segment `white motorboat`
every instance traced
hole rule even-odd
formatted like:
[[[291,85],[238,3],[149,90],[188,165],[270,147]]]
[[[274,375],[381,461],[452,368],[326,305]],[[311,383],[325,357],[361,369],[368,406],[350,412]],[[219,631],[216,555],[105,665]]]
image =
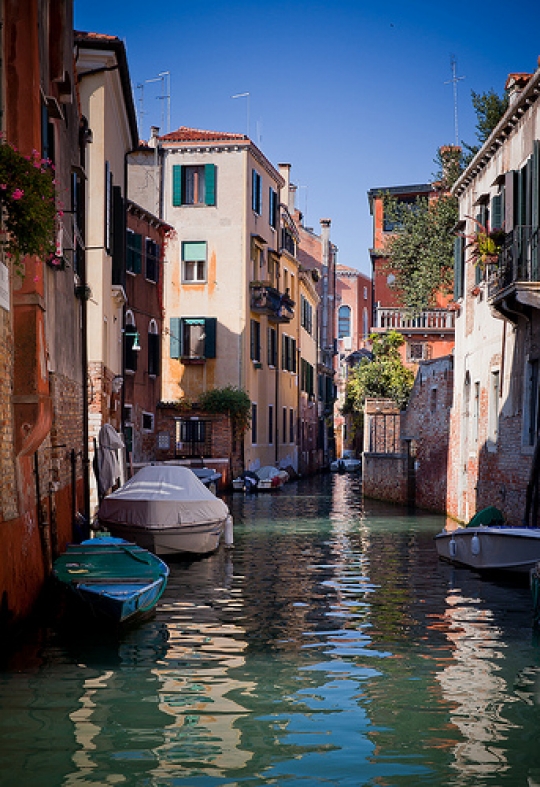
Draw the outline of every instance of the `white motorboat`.
[[[331,472],[344,473],[349,473],[360,472],[362,468],[362,464],[361,460],[353,457],[345,457],[345,456],[333,461],[330,465]]]
[[[206,554],[217,550],[226,525],[230,525],[230,514],[227,505],[213,494],[189,468],[181,466],[151,465],[142,468],[122,487],[104,498],[98,511],[98,521],[115,536],[133,541],[145,549],[162,556],[186,553],[197,554]]]
[[[466,527],[459,527],[454,530],[444,530],[435,537],[436,546],[439,557],[451,563],[482,571],[530,572],[540,560],[540,528],[530,527],[513,527],[501,523],[502,515],[495,508],[491,507],[478,513]]]

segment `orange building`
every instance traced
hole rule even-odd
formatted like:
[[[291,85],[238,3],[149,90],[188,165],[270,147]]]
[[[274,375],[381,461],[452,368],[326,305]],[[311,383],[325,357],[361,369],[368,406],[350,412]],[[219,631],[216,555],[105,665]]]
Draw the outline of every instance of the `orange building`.
[[[455,311],[449,307],[449,299],[441,295],[437,300],[437,306],[413,317],[400,300],[400,292],[394,287],[395,277],[391,270],[386,249],[388,241],[399,228],[385,213],[384,206],[385,194],[395,198],[400,205],[414,204],[418,198],[432,200],[437,199],[441,193],[436,184],[430,183],[406,186],[388,187],[371,189],[368,194],[371,215],[373,216],[373,242],[370,251],[372,265],[373,289],[373,315],[371,331],[375,333],[382,333],[389,330],[395,330],[403,335],[405,342],[401,349],[403,363],[415,367],[420,361],[442,357],[450,353],[454,346]]]

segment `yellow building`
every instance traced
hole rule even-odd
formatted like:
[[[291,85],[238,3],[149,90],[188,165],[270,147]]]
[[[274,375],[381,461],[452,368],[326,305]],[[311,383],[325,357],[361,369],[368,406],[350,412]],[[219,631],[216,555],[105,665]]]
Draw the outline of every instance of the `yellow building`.
[[[177,231],[169,246],[164,281],[165,337],[162,366],[163,402],[187,401],[195,403],[203,391],[232,385],[247,391],[252,403],[251,429],[245,434],[243,450],[244,468],[254,470],[263,465],[298,466],[297,447],[300,392],[299,387],[299,270],[296,258],[298,231],[280,192],[288,183],[246,135],[203,131],[184,127],[159,138],[156,128],[147,148],[143,148],[130,160],[130,197],[144,205],[161,189],[161,217]],[[190,440],[197,439],[197,429],[191,429]]]

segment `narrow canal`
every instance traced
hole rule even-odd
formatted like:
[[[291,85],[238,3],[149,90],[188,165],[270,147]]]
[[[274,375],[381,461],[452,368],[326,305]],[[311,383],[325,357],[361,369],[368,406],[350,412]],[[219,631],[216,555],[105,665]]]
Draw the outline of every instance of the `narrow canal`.
[[[125,787],[222,787],[270,785],[352,785],[463,787],[540,785],[540,645],[531,627],[532,607],[528,587],[482,579],[438,562],[432,537],[445,524],[442,518],[362,500],[359,480],[346,476],[326,476],[299,481],[269,495],[230,497],[235,523],[235,548],[194,563],[172,563],[170,582],[154,619],[114,640],[83,630],[69,630],[53,621],[33,629],[11,658],[0,667],[0,785],[7,787],[70,787],[121,785]]]

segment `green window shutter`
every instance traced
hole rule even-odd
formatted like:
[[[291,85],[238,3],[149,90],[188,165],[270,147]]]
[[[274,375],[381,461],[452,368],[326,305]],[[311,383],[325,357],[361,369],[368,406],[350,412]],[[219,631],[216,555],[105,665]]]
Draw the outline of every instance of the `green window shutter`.
[[[207,359],[216,357],[216,334],[217,318],[205,318],[205,347],[204,354]]]
[[[181,318],[170,318],[170,358],[181,358],[181,333],[182,327],[181,322]]]
[[[461,237],[456,237],[454,243],[454,300],[456,301],[463,297],[464,287],[464,277],[463,254],[464,239]]]
[[[194,241],[192,242],[186,241],[182,243],[182,260],[188,262],[206,261],[206,241]]]
[[[502,212],[502,193],[499,193],[492,198],[491,205],[491,229],[498,229],[502,228],[503,223]]]
[[[136,250],[134,255],[133,266],[133,273],[142,273],[142,255],[143,239],[141,234],[135,233],[133,237]]]
[[[205,167],[205,203],[209,206],[215,206],[216,202],[215,187],[215,164],[207,164]]]
[[[182,206],[182,191],[183,169],[182,165],[173,165],[172,170],[172,202],[173,206]]]

